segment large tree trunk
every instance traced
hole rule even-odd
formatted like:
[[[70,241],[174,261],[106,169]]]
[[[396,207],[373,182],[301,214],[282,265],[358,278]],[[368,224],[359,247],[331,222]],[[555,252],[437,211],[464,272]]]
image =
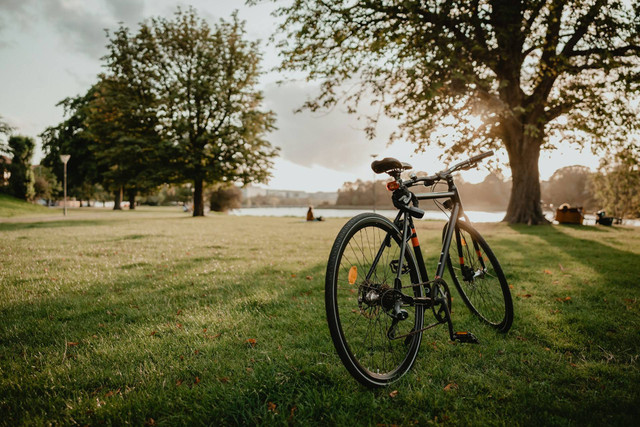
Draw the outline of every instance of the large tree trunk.
[[[204,216],[203,188],[203,179],[194,179],[194,195],[193,216]]]
[[[134,189],[129,189],[128,192],[129,208],[130,210],[134,210],[135,209],[136,199],[136,195],[137,191]]]
[[[509,223],[541,224],[548,224],[541,209],[541,194],[538,163],[542,141],[541,135],[533,136],[525,135],[521,128],[516,131],[507,132],[507,137],[513,140],[504,142],[508,152],[512,176],[512,185],[510,198],[505,218],[502,220]]]
[[[121,201],[122,203],[123,194],[123,190],[121,186],[119,189],[114,192],[114,206],[113,210],[122,210]]]

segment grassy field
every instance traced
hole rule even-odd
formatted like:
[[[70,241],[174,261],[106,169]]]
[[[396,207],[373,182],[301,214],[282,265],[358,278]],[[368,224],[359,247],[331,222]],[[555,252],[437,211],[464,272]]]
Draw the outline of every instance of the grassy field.
[[[555,226],[535,227],[482,224],[478,226],[500,258],[512,287],[516,317],[511,332],[502,336],[478,324],[454,296],[453,307],[457,328],[471,330],[481,339],[481,345],[449,344],[444,327],[425,334],[417,363],[410,373],[390,387],[370,392],[351,378],[338,359],[331,342],[324,314],[324,271],[332,241],[345,220],[333,219],[320,223],[306,223],[300,218],[256,218],[216,215],[194,219],[173,208],[122,212],[72,210],[68,219],[0,221],[0,425],[37,424],[233,425],[237,424],[320,425],[462,424],[467,425],[632,425],[640,418],[640,233],[639,229]],[[430,263],[435,259],[442,222],[419,222],[418,232]]]
[[[48,208],[38,205],[29,203],[4,194],[0,194],[0,218],[14,217],[19,216],[23,216],[44,215],[52,212]]]

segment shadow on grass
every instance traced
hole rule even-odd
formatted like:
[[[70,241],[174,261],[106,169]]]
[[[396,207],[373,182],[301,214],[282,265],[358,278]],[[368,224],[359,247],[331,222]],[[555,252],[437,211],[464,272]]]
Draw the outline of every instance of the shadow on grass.
[[[60,228],[67,227],[99,226],[110,225],[118,222],[127,221],[123,219],[117,219],[99,220],[96,219],[92,220],[60,220],[48,221],[26,222],[13,222],[0,223],[0,231],[15,231],[33,229]]]
[[[602,277],[608,277],[618,285],[631,286],[637,286],[637,280],[640,275],[640,256],[635,253],[618,249],[607,245],[596,240],[571,236],[563,230],[564,228],[590,232],[595,231],[601,232],[605,229],[586,226],[543,226],[535,227],[514,225],[509,227],[521,234],[538,237],[546,242],[551,246],[558,248],[563,252],[582,264],[596,270]],[[614,231],[607,228],[607,232]]]

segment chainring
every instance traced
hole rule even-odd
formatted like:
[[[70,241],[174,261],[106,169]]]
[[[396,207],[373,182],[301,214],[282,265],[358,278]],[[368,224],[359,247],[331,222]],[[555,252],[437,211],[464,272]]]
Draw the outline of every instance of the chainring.
[[[439,323],[443,323],[447,322],[446,311],[443,304],[445,302],[444,298],[446,298],[446,304],[448,305],[449,313],[451,313],[452,299],[449,287],[443,279],[437,279],[432,282],[431,289],[431,294],[433,301],[431,308],[435,318]]]

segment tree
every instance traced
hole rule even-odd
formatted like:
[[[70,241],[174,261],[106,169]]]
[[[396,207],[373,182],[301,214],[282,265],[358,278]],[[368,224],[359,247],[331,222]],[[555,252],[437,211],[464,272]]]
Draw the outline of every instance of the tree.
[[[81,200],[89,200],[94,196],[95,188],[95,183],[99,182],[100,172],[97,160],[92,149],[93,139],[86,129],[87,105],[93,95],[90,90],[87,94],[73,98],[66,98],[57,105],[63,106],[67,119],[58,125],[47,128],[40,136],[43,144],[44,157],[41,164],[51,169],[60,183],[63,181],[63,164],[60,158],[60,154],[70,154],[71,158],[67,166],[67,182],[68,194]]]
[[[308,78],[322,81],[320,95],[304,104],[312,110],[330,107],[343,100],[355,111],[360,100],[370,100],[389,116],[401,122],[400,129],[391,138],[406,138],[422,148],[429,143],[445,146],[447,139],[442,137],[442,124],[450,123],[450,155],[503,146],[508,154],[513,182],[505,221],[512,223],[545,223],[540,204],[539,157],[541,149],[552,149],[554,138],[559,136],[581,145],[588,141],[598,148],[624,140],[627,134],[639,126],[630,96],[640,91],[639,61],[640,53],[640,4],[621,0],[459,0],[399,1],[295,0],[291,5],[278,7],[276,14],[283,17],[278,44],[283,61],[280,69],[305,72]],[[378,115],[368,117],[374,126]]]
[[[3,139],[0,139],[0,190],[5,191],[5,186],[8,185],[7,178],[9,174],[9,170],[7,163],[3,154],[9,154],[9,150],[3,138]],[[0,115],[0,136],[4,137],[10,135],[13,129],[13,128],[6,123]]]
[[[50,168],[42,165],[39,165],[33,168],[34,176],[34,199],[45,199],[48,205],[51,200],[63,190],[62,186],[53,173]]]
[[[564,203],[567,203],[573,206],[581,206],[588,210],[594,208],[594,203],[592,191],[590,184],[592,173],[588,167],[577,165],[560,168],[555,171],[548,181],[542,183],[542,195],[545,203],[554,205],[557,207]]]
[[[246,42],[244,25],[234,13],[231,22],[222,21],[212,28],[190,8],[185,11],[178,9],[173,20],[156,18],[141,24],[137,33],[133,35],[123,26],[110,39],[108,61],[109,75],[118,76],[125,67],[133,80],[148,82],[145,86],[153,89],[153,100],[160,134],[176,151],[171,165],[176,174],[176,181],[192,181],[194,190],[194,216],[204,216],[203,191],[204,183],[262,182],[270,176],[271,159],[278,153],[263,136],[274,128],[274,113],[260,110],[263,95],[256,87],[258,82],[260,54],[257,42]]]
[[[210,202],[210,210],[217,212],[228,212],[229,210],[241,208],[242,203],[242,193],[240,189],[234,185],[228,186],[219,186],[211,191],[209,196]]]
[[[5,136],[10,134],[13,129],[13,128],[6,123],[2,118],[2,116],[0,116],[0,135],[4,135]]]
[[[10,137],[5,147],[0,147],[0,151],[12,156],[10,164],[6,166],[10,174],[8,186],[8,193],[17,198],[29,201],[33,200],[34,194],[34,176],[31,163],[35,147],[35,142],[32,138],[24,136],[15,135]]]
[[[124,72],[115,76],[107,77],[102,75],[99,82],[92,88],[85,121],[88,133],[93,140],[92,149],[101,171],[101,183],[116,193],[116,201],[120,200],[125,190],[128,197],[130,209],[135,209],[137,194],[149,192],[168,180],[170,175],[168,163],[173,148],[161,139],[157,131],[158,121],[153,106],[153,100],[149,87],[144,87],[137,81],[130,78],[129,73]],[[120,204],[116,202],[113,209],[120,209]]]
[[[628,216],[640,217],[640,151],[636,145],[621,150],[609,159],[604,158],[601,163],[599,171],[593,177],[593,184],[595,196],[609,215],[621,218]]]

